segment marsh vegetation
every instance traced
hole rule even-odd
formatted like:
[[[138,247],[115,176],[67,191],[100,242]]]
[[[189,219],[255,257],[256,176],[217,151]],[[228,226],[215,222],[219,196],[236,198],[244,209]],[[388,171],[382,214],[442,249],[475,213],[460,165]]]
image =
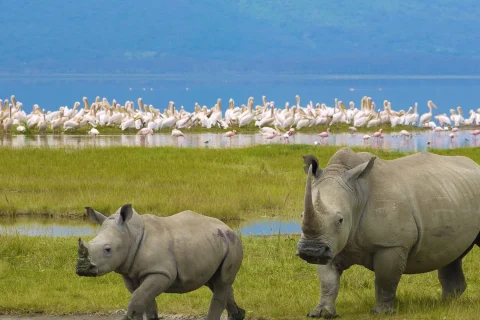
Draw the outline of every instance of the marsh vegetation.
[[[321,166],[325,166],[338,147],[319,147],[303,145],[269,145],[227,150],[223,149],[182,149],[170,147],[156,148],[126,147],[72,149],[24,148],[18,149],[0,148],[0,174],[2,178],[0,202],[0,216],[33,215],[84,217],[84,206],[90,206],[109,215],[125,203],[132,203],[140,214],[150,213],[165,216],[188,209],[224,220],[236,220],[263,217],[297,218],[302,210],[305,177],[301,155],[313,153],[318,157]],[[480,163],[480,149],[463,148],[455,150],[432,150],[437,154],[465,155]],[[406,153],[367,149],[383,159],[392,159],[406,155]]]
[[[140,214],[149,213],[163,216],[189,209],[225,220],[249,218],[259,216],[301,219],[305,178],[301,155],[312,153],[316,155],[322,168],[339,148],[299,145],[272,145],[229,150],[214,149],[144,148],[60,149],[0,148],[0,174],[2,178],[0,208],[2,215],[15,216],[23,214],[35,215],[82,217],[85,213],[83,207],[90,205],[110,216],[123,203],[131,202]],[[18,235],[0,235],[0,313],[35,313],[56,314],[110,312],[126,308],[130,294],[126,290],[119,275],[113,274],[94,279],[80,278],[74,273],[77,254],[77,237],[30,237]],[[249,319],[302,319],[318,303],[319,289],[315,268],[295,256],[297,236],[278,235],[269,237],[242,236],[245,254],[243,263],[234,286],[238,303],[247,309]],[[469,286],[459,301],[441,302],[441,291],[436,272],[402,277],[397,294],[399,314],[391,317],[376,316],[375,319],[472,319],[477,317],[480,287],[480,250],[476,248],[465,258],[464,269]],[[336,310],[346,319],[371,319],[370,311],[374,303],[374,273],[356,265],[344,273]],[[164,294],[157,297],[160,313],[200,315],[206,312],[211,295],[207,288],[185,295]],[[480,149],[432,150],[436,153],[447,155],[465,155],[480,163]],[[367,149],[384,159],[393,159],[407,154]]]

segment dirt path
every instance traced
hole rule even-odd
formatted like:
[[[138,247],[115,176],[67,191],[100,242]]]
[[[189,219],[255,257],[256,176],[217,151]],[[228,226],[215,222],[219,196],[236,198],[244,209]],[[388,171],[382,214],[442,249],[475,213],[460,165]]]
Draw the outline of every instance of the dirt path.
[[[26,315],[0,315],[0,320],[26,320],[30,319],[35,320],[121,320],[124,314],[124,311],[114,312],[116,313],[106,314],[95,314],[73,315],[67,315],[57,316],[40,314]],[[199,316],[177,315],[160,315],[159,319],[168,320],[197,320],[204,319],[205,317]],[[222,320],[227,318],[226,317],[222,317]]]

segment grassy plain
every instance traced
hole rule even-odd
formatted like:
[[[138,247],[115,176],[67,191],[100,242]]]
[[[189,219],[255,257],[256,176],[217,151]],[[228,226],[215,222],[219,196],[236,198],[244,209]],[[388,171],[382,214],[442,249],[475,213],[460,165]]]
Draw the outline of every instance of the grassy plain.
[[[23,148],[0,148],[0,178],[0,215],[13,216],[25,214],[36,215],[81,217],[85,215],[84,206],[91,206],[108,215],[126,203],[131,203],[139,213],[149,213],[165,216],[188,209],[226,220],[236,220],[262,216],[298,219],[302,206],[305,177],[301,155],[314,153],[318,158],[321,166],[325,166],[330,158],[339,148],[302,145],[270,145],[233,149],[199,149],[164,147],[158,148],[124,147],[75,149]],[[461,148],[454,150],[432,150],[438,154],[465,155],[480,163],[480,149]],[[405,155],[405,153],[369,150],[384,159],[393,159]]]
[[[261,215],[298,218],[302,209],[303,187],[305,180],[301,155],[314,153],[323,167],[339,148],[301,145],[271,145],[236,149],[202,149],[118,147],[93,149],[0,148],[0,192],[0,212],[4,215],[24,214],[79,217],[84,215],[84,206],[89,205],[109,215],[126,202],[132,203],[138,212],[165,215],[188,209],[224,219],[245,219]],[[77,237],[30,237],[15,235],[0,235],[0,313],[37,313],[55,314],[109,312],[127,308],[129,295],[119,275],[111,274],[96,279],[80,278],[74,272],[77,250]],[[295,256],[297,236],[280,236],[264,237],[242,236],[246,256],[234,287],[238,303],[247,310],[249,319],[302,319],[318,303],[319,287],[314,266],[307,264]],[[469,287],[460,300],[444,303],[440,300],[441,290],[435,272],[419,275],[404,276],[398,290],[398,314],[390,317],[375,316],[374,319],[477,319],[480,300],[480,250],[476,247],[465,259],[464,269]],[[370,312],[374,303],[374,280],[373,273],[361,267],[351,267],[342,277],[337,309],[344,319],[372,319]],[[198,315],[206,313],[211,295],[207,288],[185,295],[164,294],[157,298],[160,312],[164,314],[185,314]],[[480,149],[465,149],[431,151],[439,154],[468,156],[480,164]],[[377,150],[368,150],[384,159],[393,159],[406,154]]]
[[[130,295],[127,291],[120,276],[112,273],[98,278],[80,278],[74,273],[77,253],[77,237],[58,238],[11,236],[0,236],[0,314],[19,314],[32,313],[59,314],[109,312],[127,308]],[[243,263],[234,285],[237,303],[247,310],[247,318],[252,319],[305,319],[306,313],[312,310],[318,301],[319,289],[315,268],[295,256],[297,236],[248,237],[242,237],[245,252]],[[342,315],[342,319],[389,319],[393,320],[440,319],[477,319],[480,300],[480,249],[476,248],[465,259],[464,266],[468,287],[461,299],[443,304],[440,299],[441,292],[436,273],[403,276],[397,294],[398,315],[372,317],[370,312],[374,304],[374,274],[362,267],[355,266],[346,271],[342,277],[340,293],[337,302],[337,311]],[[209,289],[203,288],[192,293],[182,295],[168,294],[160,295],[157,299],[160,313],[199,315],[206,314],[211,296]]]

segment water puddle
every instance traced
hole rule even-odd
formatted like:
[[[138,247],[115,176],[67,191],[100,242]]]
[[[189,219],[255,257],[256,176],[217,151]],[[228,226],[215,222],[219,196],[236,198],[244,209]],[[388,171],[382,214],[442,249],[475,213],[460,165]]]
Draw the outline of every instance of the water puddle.
[[[188,134],[184,137],[173,137],[169,134],[160,133],[144,137],[130,134],[110,135],[101,135],[94,137],[86,135],[66,135],[62,134],[56,135],[0,135],[0,146],[5,146],[18,148],[25,147],[48,147],[53,148],[72,147],[76,148],[91,147],[131,146],[154,147],[168,146],[181,147],[231,148],[270,144],[306,144],[322,146],[328,145],[333,146],[361,146],[394,151],[414,152],[427,150],[428,148],[451,149],[465,147],[480,147],[480,138],[476,139],[471,135],[472,130],[458,131],[452,139],[449,131],[439,132],[426,131],[413,133],[412,137],[402,137],[396,132],[385,134],[383,139],[372,138],[364,140],[365,133],[352,134],[348,133],[333,134],[326,138],[320,138],[316,133],[297,133],[286,141],[279,137],[268,139],[260,134],[239,134],[231,138],[227,138],[221,133],[208,133]],[[372,130],[371,135],[376,130]]]
[[[16,235],[57,237],[76,236],[91,236],[96,234],[99,230],[99,226],[87,220],[55,219],[46,218],[48,219],[20,217],[14,219],[4,218],[0,219],[0,235]],[[263,235],[286,234],[301,233],[300,223],[296,221],[285,221],[277,219],[269,219],[268,218],[241,222],[236,221],[227,223],[230,227],[243,235]]]

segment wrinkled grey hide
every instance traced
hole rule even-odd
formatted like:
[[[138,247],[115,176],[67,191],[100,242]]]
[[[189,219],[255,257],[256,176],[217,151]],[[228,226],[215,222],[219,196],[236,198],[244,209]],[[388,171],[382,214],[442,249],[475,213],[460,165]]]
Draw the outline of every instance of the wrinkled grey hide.
[[[92,221],[102,225],[98,235],[87,244],[79,238],[78,257],[76,273],[81,276],[100,276],[113,271],[122,275],[126,287],[132,293],[127,314],[124,319],[142,319],[144,313],[148,319],[158,319],[157,307],[155,299],[160,293],[186,293],[197,289],[205,285],[214,293],[206,319],[219,319],[223,311],[227,309],[229,320],[243,320],[246,312],[237,305],[234,298],[232,285],[242,262],[243,252],[241,241],[229,227],[217,219],[201,215],[191,211],[186,211],[167,217],[159,217],[146,214],[141,216],[137,214],[130,204],[122,206],[114,215],[107,217],[87,206],[87,213]]]
[[[480,245],[480,167],[469,158],[457,156],[441,156],[424,152],[393,160],[385,161],[365,152],[356,153],[348,148],[342,148],[334,154],[325,168],[321,169],[316,158],[311,155],[304,157],[305,170],[308,174],[306,185],[301,239],[298,244],[297,255],[309,263],[316,264],[321,286],[321,296],[319,304],[308,316],[329,318],[336,317],[335,301],[338,294],[341,273],[352,265],[362,265],[375,272],[376,303],[373,312],[378,313],[393,313],[396,290],[402,274],[414,274],[438,270],[438,277],[443,290],[443,298],[460,296],[467,287],[462,269],[462,259],[475,244]]]

